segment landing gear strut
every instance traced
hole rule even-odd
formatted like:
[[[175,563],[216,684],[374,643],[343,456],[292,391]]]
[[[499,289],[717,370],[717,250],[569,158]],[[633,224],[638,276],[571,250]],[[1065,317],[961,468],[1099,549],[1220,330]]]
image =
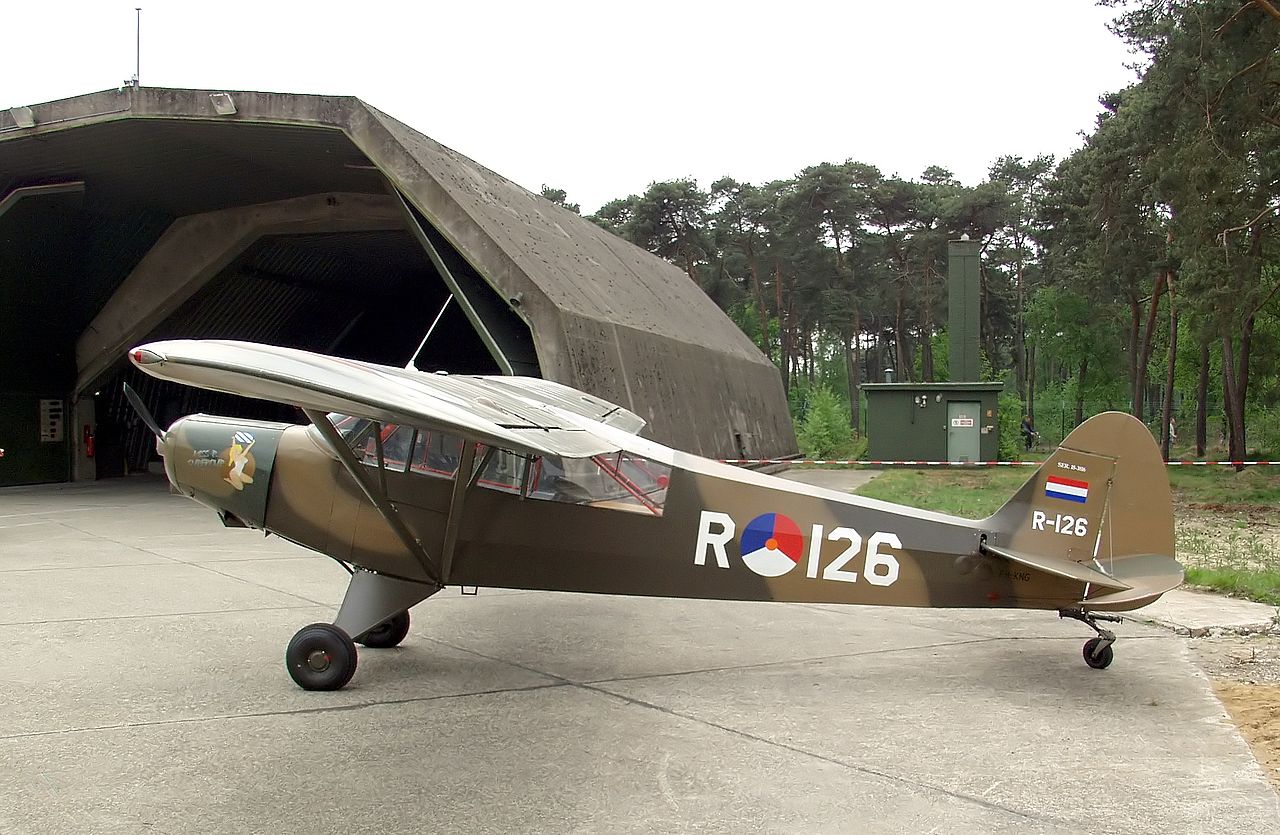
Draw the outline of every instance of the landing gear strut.
[[[410,631],[410,617],[408,609],[440,590],[439,585],[410,581],[357,568],[352,575],[343,603],[333,623],[316,623],[303,628],[291,640],[286,653],[286,668],[297,685],[307,690],[337,690],[345,686],[354,674],[357,663],[356,642],[371,648],[387,648],[399,645]]]
[[[1083,646],[1083,656],[1087,665],[1095,669],[1105,669],[1111,664],[1114,656],[1112,645],[1116,639],[1115,634],[1109,630],[1099,626],[1098,621],[1119,623],[1124,619],[1119,616],[1096,613],[1080,609],[1061,609],[1059,613],[1060,618],[1070,618],[1083,622],[1097,633],[1098,637],[1090,639]]]
[[[356,642],[371,648],[389,648],[397,646],[408,634],[410,627],[410,616],[408,610],[403,610],[374,627],[367,632],[355,638]]]

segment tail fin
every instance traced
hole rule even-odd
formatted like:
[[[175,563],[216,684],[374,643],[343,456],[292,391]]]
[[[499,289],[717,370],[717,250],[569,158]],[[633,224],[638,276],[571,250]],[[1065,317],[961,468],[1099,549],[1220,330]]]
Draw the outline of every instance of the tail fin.
[[[1166,466],[1149,431],[1138,419],[1124,413],[1109,412],[1092,417],[1075,429],[1012,498],[985,522],[988,528],[987,550],[1013,560],[1087,583],[1083,603],[1093,608],[1137,608],[1182,583],[1182,569],[1175,559],[1172,505]]]

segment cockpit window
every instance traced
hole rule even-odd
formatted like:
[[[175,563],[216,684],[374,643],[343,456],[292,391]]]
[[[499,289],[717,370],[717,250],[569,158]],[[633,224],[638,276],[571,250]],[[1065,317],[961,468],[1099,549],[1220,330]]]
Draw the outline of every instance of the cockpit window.
[[[521,490],[525,468],[528,462],[525,456],[495,447],[477,481],[478,486],[518,494]],[[482,446],[477,450],[477,465],[482,461],[487,448]]]
[[[566,459],[550,456],[535,457],[527,495],[532,498],[661,515],[665,501],[670,472],[669,466],[623,452],[586,459]]]
[[[378,466],[377,438],[381,437],[383,461],[385,468],[392,472],[404,472],[409,461],[414,435],[413,427],[393,424],[381,424],[380,433],[368,432],[363,445],[363,463],[372,466]]]
[[[472,474],[480,487],[532,498],[662,516],[671,469],[666,465],[625,451],[586,458],[563,458],[556,456],[532,456],[478,444]],[[457,474],[464,441],[448,433],[395,424],[382,424],[372,420],[333,413],[328,418],[359,459],[368,466],[378,467],[378,442],[382,447],[382,463],[388,472],[406,472],[442,478],[454,478]]]
[[[372,420],[330,412],[327,417],[341,436],[356,450],[368,436],[373,424]]]
[[[457,471],[462,449],[462,440],[455,436],[436,431],[420,430],[413,451],[411,466],[411,472],[448,478],[452,478]]]

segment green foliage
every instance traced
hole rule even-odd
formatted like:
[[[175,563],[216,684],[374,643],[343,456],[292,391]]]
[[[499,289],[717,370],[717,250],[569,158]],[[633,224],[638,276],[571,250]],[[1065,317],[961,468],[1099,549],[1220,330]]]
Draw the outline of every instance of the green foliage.
[[[569,203],[567,197],[567,193],[564,189],[553,188],[543,184],[541,188],[541,196],[550,201],[564,208],[577,214],[581,213],[580,205],[575,203]]]
[[[932,349],[933,369],[933,378],[930,382],[946,382],[950,380],[949,369],[949,339],[946,331],[939,331],[932,336],[930,344]],[[915,379],[924,380],[922,365],[923,359],[923,350],[918,349],[915,353],[914,361]]]
[[[811,458],[828,458],[838,450],[850,444],[852,431],[850,426],[848,406],[826,387],[817,387],[810,392],[807,409],[797,431],[797,437],[802,453]]]
[[[998,400],[999,436],[999,460],[1008,461],[1020,461],[1025,448],[1020,429],[1022,417],[1022,403],[1014,392],[1005,391],[1001,393]]]
[[[1117,11],[1114,31],[1133,46],[1143,63],[1139,81],[1122,91],[1100,91],[1105,110],[1079,150],[1056,164],[1051,156],[998,155],[982,184],[967,188],[941,166],[931,166],[913,179],[883,173],[873,165],[853,160],[818,162],[787,178],[756,185],[724,177],[704,190],[691,179],[655,181],[644,192],[604,204],[590,219],[675,264],[702,288],[778,366],[798,420],[817,386],[849,401],[858,382],[879,382],[886,366],[897,369],[897,380],[948,380],[947,242],[965,234],[982,245],[982,379],[1003,379],[1022,401],[1002,401],[1001,457],[1016,457],[1020,415],[1033,411],[1044,442],[1055,442],[1081,418],[1108,409],[1132,410],[1142,400],[1142,418],[1158,430],[1170,367],[1181,454],[1193,443],[1202,346],[1210,345],[1206,402],[1211,444],[1222,433],[1230,454],[1243,456],[1246,445],[1280,449],[1280,278],[1280,98],[1280,26],[1261,5],[1232,0],[1100,0]],[[1169,357],[1171,300],[1178,312],[1176,356]],[[568,206],[563,191],[544,187],[546,197]]]

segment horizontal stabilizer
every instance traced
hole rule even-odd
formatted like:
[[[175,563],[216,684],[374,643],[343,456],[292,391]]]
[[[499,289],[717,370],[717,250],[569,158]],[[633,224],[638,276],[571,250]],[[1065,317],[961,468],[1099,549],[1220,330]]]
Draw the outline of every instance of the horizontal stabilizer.
[[[1093,586],[1122,592],[1133,588],[1125,582],[1084,564],[1056,557],[1036,555],[989,544],[983,544],[983,550],[1037,570],[1057,576],[1090,584]]]
[[[1115,560],[1113,570],[1129,586],[1113,593],[1093,596],[1081,603],[1095,609],[1136,608],[1133,604],[1144,605],[1180,585],[1184,577],[1184,568],[1177,560],[1169,556],[1154,554],[1125,555]]]

